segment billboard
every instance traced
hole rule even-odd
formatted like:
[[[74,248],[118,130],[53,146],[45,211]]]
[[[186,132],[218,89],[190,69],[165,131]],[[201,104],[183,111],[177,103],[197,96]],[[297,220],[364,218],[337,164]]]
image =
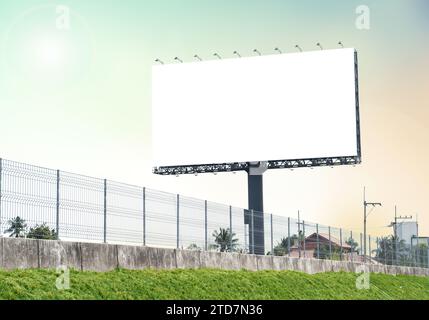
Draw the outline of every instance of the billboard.
[[[356,51],[350,48],[342,49],[204,61],[153,66],[152,81],[152,139],[154,167],[164,167],[230,163],[338,157],[360,157],[358,95]]]

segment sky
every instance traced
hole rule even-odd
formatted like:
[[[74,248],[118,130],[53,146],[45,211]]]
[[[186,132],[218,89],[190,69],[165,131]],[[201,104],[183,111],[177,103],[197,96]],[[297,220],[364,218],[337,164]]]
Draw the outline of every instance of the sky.
[[[252,0],[182,1],[113,1],[0,1],[0,157],[7,159],[104,178],[243,207],[247,206],[247,173],[170,177],[152,175],[151,149],[151,69],[156,57],[169,64],[177,56],[186,61],[192,61],[195,53],[204,59],[212,59],[215,51],[223,57],[232,57],[235,50],[248,57],[256,47],[262,54],[271,54],[276,46],[284,52],[294,52],[297,43],[305,50],[315,50],[317,41],[326,49],[337,48],[340,40],[347,47],[355,47],[359,53],[361,132],[363,163],[355,167],[345,167],[268,171],[264,176],[264,206],[267,213],[295,217],[298,209],[305,220],[356,230],[362,230],[363,210],[363,187],[367,186],[367,201],[383,202],[383,206],[374,210],[368,218],[368,232],[375,235],[391,233],[391,229],[386,227],[392,220],[396,203],[399,214],[418,216],[421,235],[429,236],[429,170],[428,166],[429,114],[429,43],[427,39],[429,28],[429,2],[425,0],[348,0],[256,1]],[[358,28],[362,12],[356,9],[363,5],[369,9],[368,29]],[[64,10],[69,10],[69,20],[64,21]]]

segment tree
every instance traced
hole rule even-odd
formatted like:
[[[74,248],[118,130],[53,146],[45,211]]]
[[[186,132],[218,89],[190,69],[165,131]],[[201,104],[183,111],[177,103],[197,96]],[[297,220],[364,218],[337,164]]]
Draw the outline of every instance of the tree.
[[[399,238],[394,236],[387,236],[389,237],[384,237],[379,240],[378,248],[375,250],[376,254],[376,259],[380,262],[390,265],[406,265],[410,264],[410,248],[406,244],[404,240],[399,240]]]
[[[417,267],[429,268],[429,259],[428,257],[429,251],[428,245],[425,243],[418,243],[417,245],[413,246],[413,248],[411,251],[411,256],[413,261],[413,265]]]
[[[350,251],[351,253],[356,252],[358,252],[359,248],[358,250],[358,244],[351,236],[345,243],[349,245],[351,247]]]
[[[235,239],[236,234],[231,232],[229,228],[219,228],[219,230],[220,231],[216,230],[211,234],[214,238],[215,243],[214,247],[222,252],[231,252],[235,251],[238,246],[238,241],[239,241],[236,237]]]
[[[10,227],[6,230],[5,229],[5,233],[10,233],[10,237],[20,238],[24,238],[27,225],[25,220],[18,216],[13,219],[9,219],[8,223]]]
[[[37,225],[34,227],[30,228],[30,229],[27,235],[27,238],[36,239],[53,240],[57,239],[57,234],[55,230],[56,229],[50,229],[50,227],[46,225],[46,223],[41,224],[43,225]]]
[[[290,246],[294,246],[297,242],[298,240],[298,236],[295,234],[290,237],[284,237],[282,238],[281,239],[273,249],[275,257],[276,256],[284,256],[288,254],[289,254],[290,250],[289,245],[289,238],[290,238]]]

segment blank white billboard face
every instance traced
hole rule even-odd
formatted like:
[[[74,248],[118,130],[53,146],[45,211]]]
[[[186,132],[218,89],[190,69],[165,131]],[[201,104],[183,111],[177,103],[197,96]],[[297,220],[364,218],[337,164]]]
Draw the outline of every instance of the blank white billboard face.
[[[356,83],[355,70],[355,49],[339,49],[299,53],[273,55],[154,66],[152,82],[153,158],[155,167],[277,160],[287,160],[331,157],[358,156]]]

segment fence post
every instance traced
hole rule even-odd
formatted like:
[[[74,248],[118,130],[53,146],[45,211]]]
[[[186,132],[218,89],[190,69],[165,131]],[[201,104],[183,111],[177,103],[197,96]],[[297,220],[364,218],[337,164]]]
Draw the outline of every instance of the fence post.
[[[303,246],[304,254],[304,258],[306,258],[306,247],[305,232],[305,222],[303,219]]]
[[[146,189],[147,188],[143,187],[143,246],[146,246]]]
[[[387,256],[386,243],[386,239],[387,239],[386,237],[383,241],[384,246],[384,250],[382,251],[384,251],[385,265],[387,265]]]
[[[350,231],[350,243],[351,241],[350,249],[351,247],[350,252],[350,257],[352,263],[353,261],[353,255],[354,251],[353,253],[354,250],[353,245],[354,241],[353,236],[353,231]]]
[[[415,253],[416,267],[419,267],[419,262],[420,264],[419,259],[420,261],[419,252],[419,243],[418,238],[417,236],[416,241],[417,243],[415,247],[416,247],[415,249]]]
[[[340,227],[340,261],[344,260],[343,259],[343,243],[342,234],[342,230]]]
[[[207,200],[205,200],[205,207],[204,211],[205,215],[205,251],[209,250],[208,249],[208,213],[207,215],[208,211]]]
[[[3,160],[4,159],[0,158],[0,237],[2,234],[2,178],[3,164]]]
[[[298,209],[298,223],[297,221],[298,229],[298,250],[299,258],[301,258],[301,228],[300,212]]]
[[[316,229],[317,245],[317,259],[320,259],[320,254],[319,239],[319,226],[320,225],[316,224]]]
[[[290,233],[290,217],[288,217],[288,257],[290,257],[291,244]]]
[[[372,236],[368,235],[368,240],[369,250],[368,254],[370,261],[371,264],[371,237]]]
[[[331,234],[331,228],[332,227],[328,226],[329,243],[329,257],[331,261],[332,259],[332,249]]]
[[[252,208],[251,213],[251,228],[252,236],[251,238],[252,242],[251,247],[252,245],[252,254],[256,253],[255,252],[254,237],[254,211]]]
[[[56,179],[56,239],[59,240],[59,230],[60,232],[59,221],[60,217],[59,216],[60,198],[60,170],[57,170]]]
[[[230,228],[230,252],[234,251],[233,250],[233,233],[232,229],[233,231],[232,222],[232,206],[229,206],[229,212]]]
[[[363,253],[362,249],[363,251],[362,244],[362,233],[360,233],[360,254],[362,257],[362,251]]]
[[[427,254],[427,263],[426,267],[429,268],[429,249],[428,247]]]
[[[103,239],[104,243],[107,243],[107,179],[104,179],[104,232]]]
[[[376,237],[376,259],[378,263],[379,261],[379,237]]]
[[[270,218],[271,230],[271,255],[274,256],[273,245],[273,214],[270,214]]]
[[[179,229],[180,222],[180,218],[179,214],[180,210],[180,197],[178,193],[177,196],[177,201],[176,199],[177,207],[177,222],[176,220],[177,226],[177,240],[176,247],[179,248],[180,246],[180,227]]]

